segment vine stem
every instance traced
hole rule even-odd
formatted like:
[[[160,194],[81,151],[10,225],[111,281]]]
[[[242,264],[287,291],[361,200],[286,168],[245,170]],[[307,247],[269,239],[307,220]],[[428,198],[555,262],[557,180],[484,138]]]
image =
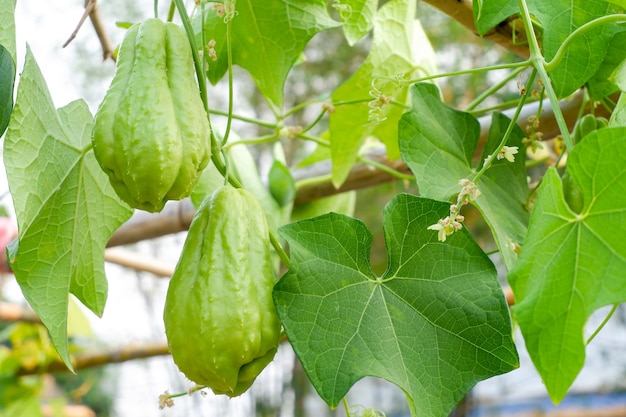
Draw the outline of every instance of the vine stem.
[[[442,78],[454,76],[464,75],[476,73],[481,73],[489,71],[499,70],[506,69],[513,69],[521,67],[528,67],[531,63],[530,59],[523,61],[512,63],[494,65],[485,67],[475,68],[445,73],[437,74],[432,75],[411,80],[405,81],[406,83],[410,84]]]
[[[346,415],[346,417],[351,417],[350,408],[349,410],[349,405],[345,397],[342,400],[342,401]]]
[[[316,143],[319,145],[326,147],[330,147],[330,141],[327,140],[319,137],[306,134],[302,132],[298,132],[293,135],[298,138]]]
[[[189,16],[182,0],[174,0],[190,44],[201,97],[209,119],[208,99],[206,77],[203,68],[204,61],[199,56],[192,25]],[[243,186],[236,178],[229,174],[225,163],[221,157],[221,148],[211,128],[211,160],[218,171],[234,188],[243,188]],[[289,258],[274,232],[270,229],[270,242],[278,254],[285,266],[289,267]]]
[[[226,24],[226,43],[227,51],[228,73],[228,94],[229,98],[228,103],[228,113],[227,122],[223,139],[222,140],[222,147],[227,143],[231,128],[233,117],[233,102],[234,98],[233,85],[233,69],[232,46],[232,18],[228,18],[225,22]]]
[[[519,67],[514,70],[501,81],[498,83],[490,87],[482,93],[475,98],[465,109],[466,112],[471,112],[481,103],[487,98],[502,88],[511,80],[517,76],[521,73],[527,68],[523,67]]]
[[[538,71],[534,68],[525,86],[526,92],[522,95],[515,112],[498,146],[487,159],[480,170],[472,180],[476,184],[480,178],[489,168],[494,160],[501,151],[503,147],[507,142],[513,130],[517,123],[517,121],[524,105],[529,92],[535,79]]]
[[[376,161],[360,156],[358,159],[361,163],[372,166],[373,167],[388,174],[401,180],[406,180],[411,181],[415,180],[415,177],[411,175],[405,174],[396,170]]]
[[[599,333],[605,326],[616,311],[619,305],[619,303],[615,303],[612,308],[605,318],[602,322],[589,338],[587,339],[586,344],[588,345]]]
[[[520,16],[523,22],[527,35],[530,53],[530,61],[542,80],[552,108],[557,125],[563,137],[567,150],[571,152],[574,148],[574,144],[570,136],[568,127],[566,123],[560,108],[557,97],[546,69],[546,62],[542,54],[532,26],[532,22],[528,8],[525,0],[518,0],[520,11]]]
[[[203,65],[204,61],[199,57],[198,50],[195,40],[195,36],[192,25],[184,5],[183,0],[173,0],[179,13],[181,20],[189,41],[192,51],[192,55],[202,101],[208,115],[208,100],[206,79],[206,75],[204,74]]]
[[[276,129],[278,128],[277,124],[263,121],[258,119],[251,118],[246,116],[238,115],[233,113],[231,116],[233,120],[234,119],[259,126],[268,128],[272,129]],[[210,109],[208,113],[212,114],[227,117],[229,116],[229,113],[220,110]]]

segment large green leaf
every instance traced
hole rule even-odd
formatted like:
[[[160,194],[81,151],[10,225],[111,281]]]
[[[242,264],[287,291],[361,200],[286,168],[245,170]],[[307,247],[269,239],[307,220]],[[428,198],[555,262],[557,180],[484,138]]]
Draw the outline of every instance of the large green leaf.
[[[431,84],[421,83],[411,87],[412,107],[402,118],[399,124],[399,140],[402,157],[414,174],[422,196],[440,200],[448,200],[460,191],[459,180],[466,178],[471,179],[476,174],[472,167],[472,160],[480,134],[479,121],[470,114],[450,108],[442,102],[437,87]],[[505,159],[494,162],[489,170],[478,180],[477,185],[482,194],[474,203],[483,214],[493,233],[507,268],[512,267],[518,257],[515,250],[522,242],[526,234],[528,215],[524,205],[528,192],[526,178],[524,152],[519,152],[512,163]],[[496,149],[511,121],[505,115],[494,113],[488,139],[483,152],[482,160]],[[522,139],[526,136],[516,125],[506,145],[522,148]]]
[[[15,31],[14,12],[15,0],[0,0],[0,137],[4,133],[9,121],[13,105],[13,92],[16,73],[16,58]]]
[[[101,316],[106,301],[107,285],[104,269],[104,248],[113,231],[131,216],[132,211],[119,201],[94,156],[91,143],[92,117],[85,102],[76,101],[56,111],[41,72],[29,48],[20,81],[16,103],[4,144],[4,160],[18,223],[19,241],[9,248],[11,266],[24,295],[48,329],[61,358],[71,368],[67,339],[68,296],[70,292],[95,313]]]
[[[386,145],[388,157],[392,160],[399,158],[397,138],[397,123],[404,111],[403,107],[388,103],[375,106],[374,101],[364,101],[369,98],[374,100],[369,94],[375,89],[386,98],[402,103],[407,102],[409,85],[397,81],[397,77],[403,75],[408,79],[434,72],[434,53],[427,38],[415,16],[415,0],[392,0],[384,5],[378,12],[375,21],[373,42],[368,57],[356,73],[332,94],[332,99],[336,106],[330,117],[330,132],[332,163],[332,182],[338,187],[344,182],[358,155],[360,147],[366,137],[376,136]]]
[[[567,36],[579,27],[594,19],[617,11],[614,6],[602,0],[526,0],[530,12],[541,24],[543,28],[542,43],[543,53],[547,60],[551,60]],[[605,57],[610,40],[620,28],[613,24],[607,24],[578,36],[571,44],[559,64],[549,73],[558,96],[563,97],[569,95],[581,86],[597,72]],[[518,11],[518,0],[474,0],[474,4],[478,6],[475,11],[476,24],[480,33],[484,33],[504,19]]]
[[[626,242],[623,235],[626,230],[626,146],[626,127],[601,129],[585,137],[569,155],[567,167],[569,175],[582,191],[584,198],[584,206],[580,214],[571,211],[566,202],[561,181],[556,170],[551,168],[543,178],[531,217],[528,234],[517,265],[508,277],[515,295],[514,315],[521,329],[530,355],[544,382],[553,401],[558,402],[564,398],[568,389],[582,368],[585,356],[584,325],[589,316],[597,309],[603,306],[626,301]]]
[[[388,254],[388,269],[380,278],[372,272],[369,258],[372,236],[361,221],[333,213],[281,227],[281,235],[288,241],[291,252],[291,268],[275,286],[274,299],[288,338],[320,396],[332,407],[337,406],[353,384],[365,376],[379,377],[398,385],[406,394],[412,416],[447,416],[457,402],[480,380],[512,370],[518,366],[518,357],[512,340],[509,314],[493,265],[465,230],[443,243],[426,228],[448,213],[448,204],[400,193],[384,209],[384,230]]]
[[[232,19],[232,53],[233,63],[245,68],[251,75],[262,93],[277,106],[282,107],[284,84],[288,73],[301,56],[306,45],[313,36],[319,32],[338,25],[328,14],[326,0],[265,0],[261,1],[247,0],[237,0],[236,5],[236,13]],[[209,60],[208,77],[214,85],[224,76],[228,68],[228,62],[226,42],[226,25],[223,17],[218,16],[216,9],[207,6],[204,15],[205,41],[215,40],[216,61]],[[202,13],[198,13],[193,20],[199,46],[201,44]]]

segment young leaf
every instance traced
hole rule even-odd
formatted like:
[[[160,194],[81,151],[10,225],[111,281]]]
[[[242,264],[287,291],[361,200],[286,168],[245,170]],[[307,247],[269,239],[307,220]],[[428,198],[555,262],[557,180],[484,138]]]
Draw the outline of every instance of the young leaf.
[[[434,72],[434,53],[427,38],[415,17],[415,2],[411,0],[394,0],[387,3],[379,10],[375,20],[373,42],[368,57],[356,73],[332,94],[332,101],[336,103],[335,110],[330,116],[330,132],[332,163],[332,180],[337,188],[344,182],[358,155],[359,149],[365,138],[369,136],[377,137],[386,145],[388,157],[392,160],[399,158],[397,138],[397,124],[404,110],[402,106],[396,105],[387,101],[392,100],[404,104],[407,100],[409,86],[397,78],[403,76],[408,79],[418,75]],[[355,101],[359,104],[339,104]]]
[[[450,108],[442,102],[437,87],[431,84],[421,83],[411,87],[412,107],[401,119],[399,125],[399,140],[402,157],[414,174],[422,196],[440,200],[448,200],[460,191],[459,180],[465,178],[471,179],[474,174],[472,167],[472,156],[476,149],[480,132],[478,120],[470,114]],[[477,185],[482,194],[473,204],[482,212],[493,233],[507,268],[512,267],[517,258],[515,249],[525,238],[529,213],[523,208],[528,191],[526,180],[524,152],[519,152],[512,163],[505,159],[494,162],[490,169],[479,179]],[[510,121],[505,115],[494,113],[487,143],[483,152],[483,159],[497,147]],[[516,125],[506,145],[524,148],[521,142],[525,135]]]
[[[104,269],[104,248],[112,233],[133,214],[131,210],[120,202],[93,155],[91,141],[92,117],[85,102],[76,101],[56,111],[41,72],[29,48],[18,90],[16,103],[4,145],[4,160],[18,223],[19,242],[9,248],[9,255],[13,271],[25,297],[47,327],[57,351],[67,366],[71,369],[67,338],[68,293],[72,293],[97,315],[102,315],[106,299],[107,285]]]
[[[380,377],[397,385],[405,392],[413,416],[447,416],[454,406],[476,382],[518,367],[518,359],[512,339],[508,310],[492,264],[466,231],[455,233],[443,244],[427,228],[449,212],[448,204],[400,193],[384,209],[384,230],[388,254],[388,269],[381,278],[373,274],[369,259],[372,236],[361,221],[333,213],[281,227],[281,235],[288,241],[291,252],[291,268],[274,287],[274,299],[289,340],[320,396],[332,407],[337,406],[353,384],[365,376]]]
[[[273,162],[268,174],[268,185],[271,195],[281,208],[293,203],[296,195],[296,189],[295,182],[288,167],[281,161],[276,158]]]
[[[601,129],[585,137],[568,156],[567,171],[584,195],[583,211],[579,214],[569,209],[563,194],[562,184],[556,169],[550,169],[543,178],[530,220],[529,230],[518,263],[508,278],[515,295],[514,315],[521,328],[529,353],[555,404],[562,400],[583,366],[585,355],[584,325],[589,316],[599,307],[626,301],[626,245],[623,234],[626,229],[626,208],[624,204],[626,192],[626,127]]]
[[[301,56],[306,45],[316,33],[339,25],[328,16],[326,0],[303,0],[296,2],[285,0],[266,0],[262,1],[240,0],[236,2],[236,13],[232,19],[232,53],[233,63],[245,68],[251,75],[262,93],[276,105],[281,108],[283,101],[283,88],[288,73]],[[228,68],[226,37],[226,26],[223,16],[219,16],[215,8],[207,7],[204,16],[205,41],[215,40],[215,49],[217,60],[209,60],[208,78],[214,85],[224,76]],[[198,45],[202,45],[202,14],[198,13],[193,20]]]

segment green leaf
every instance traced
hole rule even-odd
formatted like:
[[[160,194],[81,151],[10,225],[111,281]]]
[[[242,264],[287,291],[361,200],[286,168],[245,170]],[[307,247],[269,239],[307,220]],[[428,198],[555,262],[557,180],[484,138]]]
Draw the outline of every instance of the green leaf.
[[[333,6],[338,10],[343,24],[342,29],[349,45],[353,45],[372,29],[377,8],[378,0],[336,0]]]
[[[626,42],[626,31],[622,30],[615,35],[611,40],[608,46],[607,52],[602,63],[599,67],[597,72],[591,77],[587,83],[590,100],[598,101],[611,94],[618,91],[618,87],[612,78],[615,70],[618,66],[626,57],[626,49],[623,47]]]
[[[18,90],[16,103],[4,145],[4,160],[18,223],[19,241],[9,248],[11,266],[24,295],[48,329],[56,349],[67,366],[71,369],[67,339],[68,293],[72,293],[98,316],[103,313],[108,285],[104,273],[104,248],[111,235],[133,212],[117,198],[93,154],[91,142],[92,117],[85,102],[76,101],[56,111],[41,72],[29,48]]]
[[[623,92],[619,98],[616,106],[613,112],[609,121],[609,126],[613,127],[622,126],[626,126],[626,96]]]
[[[434,72],[434,53],[427,38],[415,16],[415,2],[410,0],[392,0],[384,5],[378,12],[375,21],[373,42],[368,57],[356,73],[331,95],[336,110],[330,116],[330,132],[332,163],[332,182],[338,188],[345,180],[358,155],[359,149],[366,137],[377,137],[386,145],[388,157],[392,160],[399,158],[397,135],[397,123],[405,109],[401,105],[407,101],[409,85],[398,79],[403,77],[409,79]],[[383,97],[378,103],[370,94],[376,91],[375,95]],[[387,98],[401,104],[384,103]]]
[[[15,27],[14,12],[16,0],[0,0],[0,45],[4,46],[7,49],[15,64],[16,60],[16,42]]]
[[[236,14],[231,21],[232,27],[232,53],[233,63],[246,69],[251,75],[261,92],[278,107],[282,107],[284,84],[288,73],[301,56],[307,43],[315,34],[338,25],[328,14],[326,0],[266,0],[262,1],[240,0],[236,2]],[[228,68],[228,61],[226,41],[227,33],[224,17],[219,17],[215,9],[207,6],[204,15],[205,41],[215,40],[216,61],[209,60],[208,78],[214,85],[224,76]],[[199,46],[203,44],[201,31],[203,14],[199,13],[192,19]]]
[[[399,125],[399,140],[402,157],[416,177],[420,194],[425,197],[447,201],[461,190],[459,180],[466,178],[471,180],[475,173],[472,167],[472,157],[476,150],[480,133],[479,121],[470,114],[450,108],[442,102],[437,87],[431,84],[421,83],[411,87],[412,107],[401,119]],[[528,214],[524,207],[528,189],[526,180],[524,151],[519,151],[513,163],[503,159],[494,163],[478,181],[477,185],[482,194],[473,204],[482,212],[493,233],[507,268],[511,268],[517,259],[516,249],[525,238],[528,219]],[[487,143],[481,159],[496,150],[511,120],[499,113],[494,113]],[[522,140],[526,134],[516,125],[506,145],[523,149]]]
[[[7,49],[0,45],[0,136],[3,134],[9,122],[13,106],[13,95],[14,83],[16,72],[14,62]]]
[[[490,30],[512,15],[519,13],[518,0],[473,0],[473,11],[475,24],[477,31],[481,36],[486,34]]]
[[[361,221],[334,213],[290,224],[280,229],[291,250],[291,268],[274,287],[274,299],[288,338],[310,379],[320,395],[331,407],[336,407],[354,383],[366,376],[383,378],[397,385],[405,392],[413,416],[447,416],[454,406],[476,382],[518,367],[518,359],[512,339],[508,310],[492,264],[466,231],[455,234],[443,244],[426,228],[448,213],[448,204],[400,193],[384,209],[384,230],[388,254],[388,270],[379,278],[372,272],[369,257],[373,237]]]
[[[35,380],[36,382],[29,384],[24,382],[24,378],[13,377],[0,379],[0,417],[39,417],[43,415],[41,410],[40,397],[42,389],[42,385],[40,381]]]
[[[622,92],[626,90],[626,59],[623,59],[617,66],[611,76],[612,80]]]
[[[289,169],[282,161],[275,159],[273,162],[268,174],[268,185],[271,194],[280,207],[284,207],[293,203],[296,195],[296,188],[294,180]]]
[[[606,24],[580,35],[571,43],[564,56],[556,68],[549,72],[557,96],[564,97],[572,93],[585,83],[597,72],[605,57],[611,39],[620,29],[615,24]],[[551,60],[567,36],[585,23],[613,12],[614,8],[603,0],[559,0],[553,1],[533,0],[529,5],[533,14],[537,17],[544,27],[544,33],[542,43],[543,52],[546,59]]]
[[[562,400],[583,366],[585,355],[584,325],[590,315],[600,307],[626,301],[626,245],[623,234],[626,229],[626,208],[624,204],[626,192],[626,127],[601,129],[585,137],[573,150],[568,158],[567,170],[574,182],[582,191],[584,198],[583,211],[578,215],[567,206],[559,176],[555,168],[549,169],[542,181],[531,217],[528,234],[517,265],[508,278],[515,295],[514,315],[521,329],[529,353],[555,404]]]
[[[15,0],[0,0],[0,137],[4,132],[9,122],[13,104],[13,92],[16,73],[16,56],[14,10]]]
[[[540,22],[543,29],[543,36],[541,40],[543,54],[548,61],[552,59],[559,48],[568,35],[584,24],[599,17],[616,12],[616,8],[603,0],[526,0],[530,13]],[[585,33],[572,42],[559,64],[549,73],[556,93],[560,97],[564,97],[572,93],[586,82],[597,72],[605,57],[610,39],[620,30],[616,24],[606,24]],[[480,3],[479,7],[474,11],[477,22],[479,33],[483,34],[509,16],[519,12],[518,0],[474,0],[474,4]]]

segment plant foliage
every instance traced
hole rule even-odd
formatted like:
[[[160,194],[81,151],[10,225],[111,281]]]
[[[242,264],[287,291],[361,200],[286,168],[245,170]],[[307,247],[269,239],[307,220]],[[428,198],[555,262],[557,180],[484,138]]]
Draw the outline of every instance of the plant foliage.
[[[175,6],[192,46],[199,45],[194,56],[199,90],[211,118],[227,117],[225,132],[212,131],[212,161],[191,197],[197,206],[225,182],[250,190],[260,202],[271,229],[269,238],[276,252],[276,272],[287,271],[274,286],[273,299],[286,334],[314,387],[330,407],[336,407],[359,379],[369,376],[388,380],[404,390],[412,415],[446,416],[477,382],[519,367],[510,318],[519,326],[530,355],[554,403],[562,401],[584,364],[586,321],[597,308],[626,301],[626,244],[621,234],[626,230],[626,102],[621,95],[626,86],[623,1],[587,0],[473,0],[473,16],[480,35],[508,24],[513,32],[511,43],[528,45],[528,57],[490,68],[465,68],[450,74],[438,74],[436,56],[418,19],[414,0],[391,0],[380,6],[373,0],[291,0],[200,2],[190,12],[177,0]],[[111,235],[133,212],[119,200],[94,157],[91,136],[93,117],[81,99],[56,110],[33,54],[28,50],[12,107],[15,64],[14,1],[0,0],[0,131],[8,121],[3,156],[20,234],[9,250],[11,266],[27,300],[41,318],[61,359],[72,369],[67,336],[68,296],[72,294],[99,316],[104,310],[108,285],[103,271],[103,251]],[[380,277],[371,270],[370,255],[373,236],[362,221],[331,210],[349,212],[355,207],[352,194],[299,206],[298,195],[309,185],[327,181],[337,187],[350,186],[350,175],[357,162],[418,185],[419,196],[401,193],[390,199],[381,216],[387,253],[387,269]],[[289,72],[306,59],[313,38],[337,32],[349,46],[367,45],[367,58],[333,90],[285,110]],[[451,108],[440,88],[449,77],[504,69],[503,81],[476,95],[467,108]],[[466,204],[475,206],[488,227],[516,301],[509,310],[492,261],[473,237],[472,223],[464,218]],[[270,110],[262,121],[237,112],[235,65],[249,73]],[[295,180],[296,158],[285,153],[293,146],[310,161],[331,166],[326,176]],[[582,138],[572,134],[575,122],[587,113],[610,118],[608,127],[598,124]],[[213,106],[205,78],[213,84],[226,80],[229,88],[228,110]],[[271,142],[269,179],[255,165],[252,148]],[[259,136],[236,141],[232,120],[260,126]],[[558,133],[542,138],[540,119],[548,106]],[[572,95],[581,99],[575,118],[565,117],[560,105]],[[515,91],[513,102],[485,104],[502,87]],[[370,158],[372,147],[386,154],[389,165]],[[308,125],[289,126],[292,115],[300,114]],[[391,162],[405,163],[412,176],[393,169]],[[28,391],[13,403],[33,405]],[[535,115],[526,121],[520,115],[533,104]],[[6,373],[15,379],[16,366]]]

